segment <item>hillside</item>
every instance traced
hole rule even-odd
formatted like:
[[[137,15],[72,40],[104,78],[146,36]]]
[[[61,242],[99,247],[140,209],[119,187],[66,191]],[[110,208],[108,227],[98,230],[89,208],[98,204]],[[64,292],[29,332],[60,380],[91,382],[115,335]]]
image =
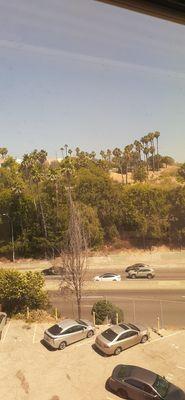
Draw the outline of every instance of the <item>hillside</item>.
[[[162,185],[166,184],[169,185],[179,185],[179,183],[176,178],[177,171],[178,169],[178,165],[175,165],[166,167],[160,169],[160,171],[154,171],[156,172],[149,171],[149,173],[148,182],[157,184]],[[121,174],[116,172],[110,171],[110,176],[113,180],[118,182],[121,183],[125,183],[126,179],[126,175],[124,173],[122,178]],[[134,182],[132,178],[132,174],[130,171],[128,174],[128,182],[129,184],[133,184]]]

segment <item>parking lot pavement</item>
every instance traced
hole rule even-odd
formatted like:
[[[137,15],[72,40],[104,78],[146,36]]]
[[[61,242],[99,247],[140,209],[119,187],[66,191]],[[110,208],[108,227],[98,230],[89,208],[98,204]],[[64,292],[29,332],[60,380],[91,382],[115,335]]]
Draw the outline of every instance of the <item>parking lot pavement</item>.
[[[0,376],[1,398],[8,400],[23,400],[27,399],[42,400],[67,400],[71,399],[76,400],[113,400],[119,398],[105,389],[105,383],[107,379],[116,365],[121,363],[139,365],[143,367],[148,368],[162,375],[165,375],[168,380],[180,386],[185,390],[185,350],[184,346],[185,336],[185,331],[161,332],[162,337],[152,332],[150,341],[146,343],[135,346],[123,352],[119,356],[103,357],[93,349],[94,338],[81,341],[68,347],[62,351],[52,351],[47,349],[41,342],[44,330],[48,327],[48,323],[44,324],[38,324],[36,323],[29,325],[21,321],[12,321],[5,326],[0,346]]]

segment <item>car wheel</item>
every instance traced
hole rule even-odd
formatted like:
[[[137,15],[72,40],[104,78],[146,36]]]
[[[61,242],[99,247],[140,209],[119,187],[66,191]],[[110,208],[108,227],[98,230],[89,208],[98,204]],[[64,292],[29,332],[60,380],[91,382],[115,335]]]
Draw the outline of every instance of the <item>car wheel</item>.
[[[152,274],[148,274],[147,277],[148,279],[152,279]]]
[[[121,352],[122,351],[121,347],[117,347],[114,352],[114,355],[119,355]]]
[[[62,342],[61,342],[59,346],[59,350],[64,350],[67,345],[68,344],[64,341]]]
[[[127,399],[128,398],[127,395],[126,391],[123,389],[119,389],[117,392],[118,396],[122,398],[123,399]]]
[[[91,338],[94,334],[94,333],[91,329],[87,334],[87,338]]]
[[[133,273],[131,276],[132,279],[135,279],[136,277],[135,273],[134,275]]]
[[[141,343],[145,343],[148,339],[148,337],[149,336],[145,335],[141,338]]]

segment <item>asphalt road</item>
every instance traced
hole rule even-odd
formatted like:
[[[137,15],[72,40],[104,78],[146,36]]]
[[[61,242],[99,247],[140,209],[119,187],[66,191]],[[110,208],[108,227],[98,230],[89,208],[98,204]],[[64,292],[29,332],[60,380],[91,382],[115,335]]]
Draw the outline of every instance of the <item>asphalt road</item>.
[[[179,267],[172,268],[164,267],[161,270],[160,267],[156,267],[155,269],[154,267],[155,272],[155,276],[154,280],[185,280],[185,268]],[[108,268],[106,269],[89,269],[87,272],[86,276],[86,280],[89,281],[93,279],[96,275],[101,275],[108,272],[120,274],[122,279],[123,280],[127,279],[126,274],[123,269],[116,269],[115,272],[112,268]],[[52,275],[54,276],[50,275],[45,277],[47,278],[45,279],[58,279],[58,276]]]
[[[87,292],[83,294],[82,305],[82,318],[91,318],[91,310],[94,303],[101,299],[105,299],[119,306],[124,312],[124,319],[133,322],[137,321],[148,325],[157,328],[159,317],[160,328],[180,328],[185,327],[185,291],[183,290],[164,291],[158,290],[146,290],[144,291],[134,290],[124,292],[124,290],[109,290],[107,291],[95,290],[92,292]],[[59,291],[50,291],[49,294],[51,303],[53,307],[57,307],[63,316],[70,317],[77,317],[77,311],[75,303],[72,299],[63,299]]]

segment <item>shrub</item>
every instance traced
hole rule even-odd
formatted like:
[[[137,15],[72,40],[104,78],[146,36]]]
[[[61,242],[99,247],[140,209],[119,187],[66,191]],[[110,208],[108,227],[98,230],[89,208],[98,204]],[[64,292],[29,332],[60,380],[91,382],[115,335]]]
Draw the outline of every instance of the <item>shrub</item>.
[[[94,311],[95,313],[95,321],[97,325],[99,325],[103,323],[105,320],[107,316],[108,318],[108,320],[112,322],[110,323],[116,323],[116,313],[118,313],[118,320],[120,323],[123,319],[123,311],[118,307],[114,305],[109,301],[103,300],[98,300],[93,306],[91,313],[92,315]]]
[[[18,271],[9,269],[0,269],[0,303],[2,304],[2,308],[10,315],[15,314],[21,312],[25,312],[27,307],[31,309],[41,309],[45,308],[48,304],[48,299],[47,292],[43,291],[44,282],[44,278],[41,273],[35,272],[30,272],[22,273]]]

